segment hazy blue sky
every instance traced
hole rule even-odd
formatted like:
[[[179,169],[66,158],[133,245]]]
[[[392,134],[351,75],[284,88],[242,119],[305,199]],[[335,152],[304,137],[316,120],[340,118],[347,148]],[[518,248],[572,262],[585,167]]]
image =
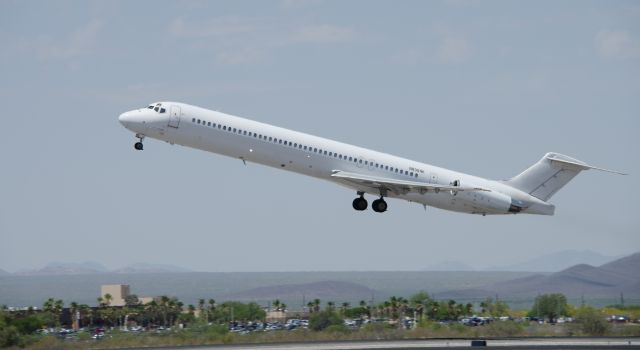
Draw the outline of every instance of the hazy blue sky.
[[[0,267],[10,271],[39,267],[50,261],[97,261],[113,268],[135,262],[167,263],[205,271],[345,270],[416,270],[450,259],[478,267],[513,262],[564,249],[591,249],[610,256],[640,251],[640,135],[640,1],[216,1],[0,1],[0,103],[2,107],[0,149]],[[553,198],[557,216],[468,216],[391,199],[388,213],[356,212],[350,206],[355,193],[330,183],[148,139],[143,152],[133,151],[134,136],[117,122],[118,114],[157,100],[182,101],[498,180],[514,176],[551,150],[597,165],[632,173],[626,177],[592,171],[581,174]]]

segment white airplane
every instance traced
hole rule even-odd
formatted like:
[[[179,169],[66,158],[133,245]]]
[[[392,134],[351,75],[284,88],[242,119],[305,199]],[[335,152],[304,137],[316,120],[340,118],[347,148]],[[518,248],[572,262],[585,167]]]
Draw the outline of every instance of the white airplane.
[[[554,194],[582,170],[595,169],[625,175],[619,172],[598,168],[559,153],[547,153],[536,163],[512,179],[499,181],[486,179],[387,154],[339,142],[182,103],[170,102],[157,102],[140,109],[125,112],[119,116],[120,124],[135,133],[139,140],[134,146],[136,150],[143,150],[143,139],[147,137],[240,159],[244,162],[253,162],[326,180],[345,186],[356,191],[358,196],[353,201],[353,209],[363,212],[368,206],[364,193],[379,196],[370,204],[375,212],[384,212],[388,209],[384,197],[397,198],[447,210],[481,215],[526,213],[530,214],[553,215],[556,207],[547,202]]]

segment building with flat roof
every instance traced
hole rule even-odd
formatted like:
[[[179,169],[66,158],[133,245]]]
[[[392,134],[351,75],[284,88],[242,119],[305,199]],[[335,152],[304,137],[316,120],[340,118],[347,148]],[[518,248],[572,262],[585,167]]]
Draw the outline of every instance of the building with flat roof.
[[[101,292],[100,296],[104,299],[106,294],[108,294],[112,297],[109,303],[109,306],[126,306],[126,301],[128,296],[132,295],[130,291],[130,286],[126,284],[112,284],[110,285],[101,285]],[[138,302],[143,305],[151,302],[155,300],[158,301],[159,299],[158,297],[148,296],[138,296]],[[106,300],[103,301],[106,303]]]
[[[130,286],[125,284],[115,284],[111,285],[101,285],[101,297],[104,298],[108,293],[112,297],[109,303],[110,306],[125,306],[126,304],[125,300],[130,294]]]

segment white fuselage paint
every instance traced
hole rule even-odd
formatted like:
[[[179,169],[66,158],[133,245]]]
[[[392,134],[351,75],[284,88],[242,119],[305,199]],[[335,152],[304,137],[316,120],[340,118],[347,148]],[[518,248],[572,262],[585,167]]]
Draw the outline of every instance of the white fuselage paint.
[[[447,210],[479,214],[508,214],[511,200],[520,201],[523,213],[553,215],[553,206],[530,195],[500,182],[466,174],[356,146],[202,108],[182,103],[162,102],[165,113],[160,113],[148,108],[138,109],[123,113],[119,119],[125,127],[139,135],[244,160],[327,180],[359,191],[379,196],[379,190],[367,186],[344,183],[331,176],[334,170],[363,174],[385,178],[446,185],[450,185],[456,180],[465,185],[480,187],[491,191],[485,192],[459,192],[454,195],[448,191],[417,193],[386,193],[385,197],[402,199]]]

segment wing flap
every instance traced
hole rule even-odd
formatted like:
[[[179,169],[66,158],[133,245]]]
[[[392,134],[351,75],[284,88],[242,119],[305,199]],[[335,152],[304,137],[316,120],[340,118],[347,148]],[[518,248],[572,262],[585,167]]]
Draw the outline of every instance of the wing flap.
[[[405,194],[411,192],[425,193],[431,191],[435,192],[444,191],[450,191],[454,192],[461,191],[490,191],[485,189],[477,187],[471,187],[433,184],[421,182],[395,179],[379,177],[362,174],[346,172],[338,170],[333,170],[332,177],[354,184],[375,188],[385,191],[391,191],[397,194]]]

